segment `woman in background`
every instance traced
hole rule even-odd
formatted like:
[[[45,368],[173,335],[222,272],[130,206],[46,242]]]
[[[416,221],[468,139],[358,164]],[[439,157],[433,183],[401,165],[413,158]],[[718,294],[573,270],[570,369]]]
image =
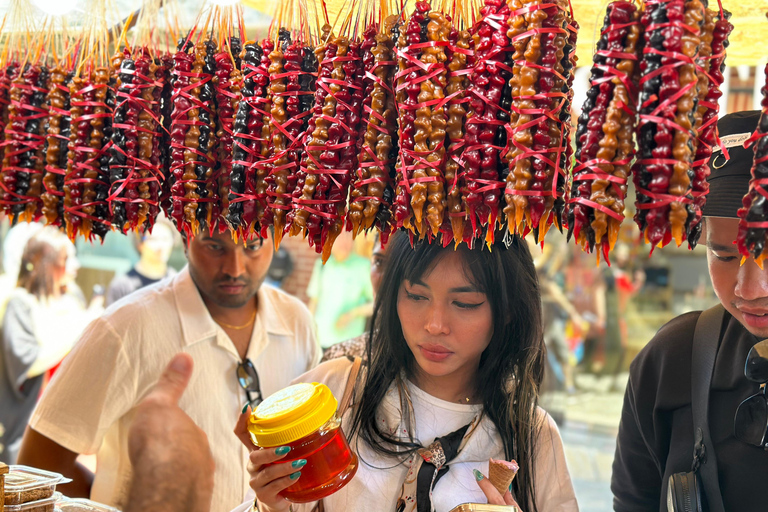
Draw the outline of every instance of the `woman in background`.
[[[2,332],[2,350],[0,354],[0,452],[0,461],[14,464],[24,431],[42,389],[46,372],[58,364],[70,350],[88,323],[100,313],[101,307],[85,309],[79,299],[65,292],[68,279],[67,266],[70,242],[64,235],[52,228],[44,228],[26,243],[19,269],[17,287],[11,294],[3,317]]]

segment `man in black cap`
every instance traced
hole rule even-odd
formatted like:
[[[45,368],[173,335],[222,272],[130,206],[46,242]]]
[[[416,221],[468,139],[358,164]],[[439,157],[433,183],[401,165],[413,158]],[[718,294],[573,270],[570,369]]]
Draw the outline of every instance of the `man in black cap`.
[[[764,271],[751,259],[742,264],[735,242],[739,223],[737,212],[749,187],[753,151],[742,146],[756,128],[760,115],[759,110],[725,115],[718,124],[720,136],[729,154],[728,159],[718,148],[710,161],[710,191],[703,211],[704,223],[701,243],[706,244],[709,273],[716,294],[725,311],[719,334],[711,337],[712,357],[716,352],[709,389],[699,392],[704,386],[692,386],[692,377],[705,374],[706,370],[693,372],[692,367],[706,367],[696,363],[704,350],[698,339],[694,350],[694,332],[701,312],[688,313],[674,319],[662,328],[632,363],[619,431],[611,485],[614,496],[614,511],[623,512],[667,510],[668,484],[671,474],[691,472],[694,459],[695,436],[691,397],[704,396],[694,403],[709,403],[708,427],[711,448],[701,460],[716,461],[719,478],[708,478],[703,470],[698,471],[700,492],[710,504],[709,510],[744,511],[764,511],[768,502],[768,452],[751,441],[756,437],[763,439],[766,426],[758,415],[737,413],[740,403],[760,392],[760,384],[746,379],[745,362],[751,348],[760,340],[768,338],[768,266]],[[762,435],[744,436],[745,429],[760,430]]]

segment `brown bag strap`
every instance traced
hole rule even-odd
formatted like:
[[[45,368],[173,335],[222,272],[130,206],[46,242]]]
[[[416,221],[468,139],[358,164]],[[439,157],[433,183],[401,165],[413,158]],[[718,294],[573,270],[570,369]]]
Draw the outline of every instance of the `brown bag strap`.
[[[362,364],[362,358],[356,357],[353,362],[342,398],[339,404],[338,413],[339,420],[350,406]]]
[[[350,406],[362,364],[362,358],[356,357],[353,362],[341,401],[340,400],[337,414],[340,419]],[[324,505],[322,500],[319,500],[311,512],[324,512]]]

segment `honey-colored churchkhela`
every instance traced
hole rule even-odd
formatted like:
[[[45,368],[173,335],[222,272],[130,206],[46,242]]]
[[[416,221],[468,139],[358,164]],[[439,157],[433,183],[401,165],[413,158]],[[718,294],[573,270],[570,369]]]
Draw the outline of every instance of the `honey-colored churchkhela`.
[[[512,75],[511,88],[513,111],[519,113],[510,120],[512,132],[510,139],[510,151],[507,157],[509,164],[509,172],[506,180],[504,213],[509,231],[516,232],[523,222],[528,205],[527,195],[511,192],[529,190],[533,179],[531,160],[525,155],[531,151],[533,144],[533,135],[530,126],[533,116],[529,113],[535,110],[536,105],[532,97],[536,95],[539,71],[536,65],[540,56],[541,49],[539,33],[547,14],[543,9],[532,11],[530,15],[514,14],[510,17],[508,34],[514,49],[513,58],[515,62]],[[536,0],[512,0],[511,5],[513,13],[520,10],[529,9],[540,2]]]
[[[70,94],[68,84],[72,77],[71,73],[64,69],[62,65],[58,65],[51,70],[50,85],[47,100],[49,111],[46,128],[46,139],[43,153],[45,160],[45,173],[43,177],[43,184],[45,191],[41,194],[42,206],[42,212],[48,226],[64,227],[64,189],[64,179],[67,169],[67,158],[70,129]]]
[[[284,67],[286,62],[285,53],[291,42],[290,32],[281,27],[274,49],[269,53],[269,83],[267,95],[269,108],[267,120],[264,125],[269,134],[267,149],[264,161],[258,163],[257,167],[266,169],[264,180],[266,185],[266,199],[268,207],[259,223],[264,227],[273,225],[274,217],[284,200],[282,196],[276,197],[277,180],[284,181],[289,171],[286,167],[290,166],[287,155],[288,141],[283,126],[289,121],[285,106],[286,100],[286,87],[287,79]],[[279,245],[277,238],[283,236],[275,231],[275,243]]]
[[[450,58],[446,90],[446,94],[449,98],[447,106],[447,115],[446,132],[448,139],[448,145],[445,172],[447,203],[447,210],[454,242],[457,246],[463,241],[464,237],[466,214],[462,197],[462,191],[465,186],[462,176],[463,152],[465,145],[465,122],[467,113],[465,92],[468,86],[467,61],[470,44],[470,33],[465,30],[459,31],[454,28],[449,39],[455,49],[449,50]]]
[[[426,177],[431,181],[426,181],[427,203],[425,210],[426,225],[417,222],[417,226],[422,226],[424,235],[430,228],[433,236],[437,235],[443,223],[446,204],[444,170],[446,151],[446,133],[447,119],[446,106],[444,101],[447,82],[447,58],[446,48],[451,30],[450,22],[442,12],[432,11],[429,15],[429,22],[427,26],[428,41],[434,44],[424,49],[420,60],[438,73],[428,80],[422,82],[422,90],[428,82],[433,100],[440,102],[430,107],[430,124],[428,166],[425,167]]]
[[[696,136],[694,129],[698,101],[696,61],[701,43],[701,31],[704,19],[705,5],[699,0],[685,0],[683,22],[688,29],[682,31],[681,54],[687,58],[679,68],[679,84],[682,95],[677,101],[677,108],[675,122],[680,129],[674,130],[672,157],[676,161],[670,181],[669,194],[676,197],[685,197],[687,202],[673,201],[670,205],[669,221],[673,238],[678,246],[687,240],[690,223],[694,217],[691,182],[694,151],[694,143]]]
[[[5,140],[5,149],[0,177],[2,191],[0,199],[3,211],[11,218],[12,222],[37,220],[42,214],[42,202],[40,198],[44,165],[42,150],[45,137],[45,120],[47,113],[45,102],[48,91],[49,70],[45,65],[26,64],[23,70],[13,79],[9,90],[8,121],[4,130]]]
[[[570,40],[568,6],[565,2],[538,6],[539,2],[517,2],[512,5],[513,13],[508,34],[517,52],[521,50],[521,41],[527,41],[523,55],[525,65],[517,58],[514,69],[520,73],[519,79],[513,84],[512,99],[513,110],[519,113],[511,123],[510,151],[508,155],[509,165],[505,193],[505,212],[509,229],[523,234],[533,230],[538,239],[544,236],[553,222],[560,224],[560,219],[555,219],[561,208],[553,211],[560,192],[558,185],[565,170],[559,168],[567,139],[567,131],[560,120],[560,111],[568,98],[562,87],[568,82],[568,77],[563,75],[566,69],[563,63],[565,48]],[[524,33],[519,33],[523,23],[519,21],[520,13],[532,8],[537,10],[525,17],[528,24]]]
[[[554,211],[556,201],[561,198],[562,190],[557,189],[557,183],[567,170],[560,167],[561,160],[560,155],[564,152],[566,140],[566,131],[559,119],[560,111],[563,107],[566,95],[562,90],[567,81],[563,64],[564,51],[569,35],[567,30],[569,5],[567,1],[559,1],[553,6],[546,9],[548,15],[542,27],[547,31],[541,38],[542,49],[539,61],[540,71],[539,84],[540,98],[535,101],[539,112],[533,148],[534,154],[532,166],[534,171],[533,182],[529,189],[537,194],[528,197],[529,213],[526,217],[527,228],[533,230],[537,238],[542,239],[552,224],[561,225],[561,210]]]

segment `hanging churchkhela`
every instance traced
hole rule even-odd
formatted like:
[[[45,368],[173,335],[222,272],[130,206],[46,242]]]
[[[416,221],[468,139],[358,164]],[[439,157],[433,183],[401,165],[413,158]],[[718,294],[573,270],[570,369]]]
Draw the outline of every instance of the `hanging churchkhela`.
[[[730,15],[727,11],[718,12],[707,9],[702,30],[702,43],[697,64],[697,87],[699,99],[696,115],[696,127],[695,156],[693,166],[694,176],[692,182],[692,190],[694,213],[688,238],[689,245],[692,249],[697,243],[701,233],[701,210],[705,202],[709,187],[707,179],[710,173],[709,162],[714,147],[718,144],[717,123],[719,112],[719,100],[722,95],[720,88],[724,80],[725,60],[728,37],[733,28],[729,21]]]
[[[218,128],[216,135],[218,141],[217,158],[218,203],[213,203],[211,214],[212,229],[216,229],[220,232],[225,232],[228,227],[225,220],[228,216],[229,208],[229,193],[231,186],[231,175],[233,166],[234,134],[235,115],[239,108],[243,83],[243,76],[241,72],[241,57],[242,47],[240,39],[231,35],[219,44],[219,52],[215,54],[215,97],[218,110]]]
[[[49,113],[46,125],[46,137],[43,153],[45,164],[43,180],[44,191],[41,195],[43,216],[47,225],[61,227],[65,225],[64,214],[64,182],[67,169],[68,148],[71,124],[70,119],[70,91],[68,85],[72,78],[71,67],[67,61],[58,63],[51,71],[50,88],[48,93],[47,102],[49,106]]]
[[[267,209],[261,223],[262,229],[262,236],[266,236],[265,228],[270,225],[274,225],[275,245],[278,246],[286,229],[286,214],[291,211],[293,197],[298,185],[300,161],[303,155],[303,143],[309,123],[315,90],[315,79],[313,75],[317,70],[317,59],[312,49],[291,35],[289,30],[280,28],[275,49],[270,54],[268,99],[270,107],[268,129],[270,139],[269,150],[265,160],[258,163],[256,167],[266,167],[268,171],[265,176]]]
[[[46,135],[45,122],[47,116],[46,99],[49,87],[50,72],[39,50],[37,56],[21,66],[11,82],[9,89],[8,120],[4,131],[5,135],[3,162],[0,178],[2,188],[1,201],[2,209],[14,223],[20,220],[28,222],[38,219],[41,215],[42,203],[41,198],[44,161],[42,152]]]
[[[364,33],[361,49],[365,77],[364,82],[365,89],[363,108],[363,119],[366,127],[360,130],[358,159],[359,165],[351,191],[348,218],[348,229],[356,235],[375,226],[379,229],[385,243],[392,228],[390,207],[394,197],[393,182],[397,143],[397,115],[393,92],[391,86],[396,66],[393,40],[391,34],[397,22],[396,16],[386,18],[381,28],[377,23],[372,23]]]
[[[609,3],[592,70],[591,85],[579,119],[576,135],[576,158],[568,212],[568,233],[587,251],[597,250],[607,259],[608,251],[617,241],[621,223],[624,218],[624,202],[634,149],[633,139],[637,114],[636,99],[638,62],[642,34],[639,19],[640,13],[634,3],[623,1]]]
[[[147,0],[134,31],[117,37],[99,21],[77,37],[39,36],[23,55],[7,47],[0,56],[0,119],[5,139],[0,145],[0,208],[14,220],[41,220],[67,230],[70,237],[103,238],[109,230],[147,232],[162,209],[188,240],[203,231],[227,233],[237,241],[274,234],[276,247],[284,235],[302,236],[327,260],[335,240],[345,229],[355,235],[377,229],[383,241],[397,228],[442,245],[493,241],[497,229],[542,240],[553,223],[583,248],[606,260],[619,235],[630,173],[637,190],[637,222],[645,239],[655,246],[698,242],[712,148],[719,144],[716,127],[730,25],[727,12],[707,9],[706,0],[614,0],[608,7],[594,59],[589,89],[576,132],[575,154],[570,144],[577,25],[567,0],[484,0],[480,6],[457,1],[450,9],[421,1],[405,11],[391,13],[388,1],[370,0],[353,4],[333,24],[325,11],[323,27],[306,19],[306,9],[290,0],[279,1],[268,39],[245,42],[241,8],[205,7],[189,33],[175,27],[156,28],[161,1]],[[764,248],[762,182],[757,180],[745,204],[741,251],[760,259]],[[159,32],[179,43],[172,53],[160,52]],[[112,59],[106,57],[107,39],[116,43]],[[756,153],[762,153],[763,140],[756,136]],[[758,176],[763,162],[759,155],[754,166]]]
[[[561,167],[566,146],[570,144],[569,127],[563,123],[562,108],[568,101],[568,94],[562,91],[571,78],[563,73],[572,68],[564,50],[572,43],[571,18],[567,1],[543,4],[537,0],[524,2],[513,1],[508,34],[514,48],[514,64],[512,80],[512,111],[509,162],[509,172],[506,178],[505,201],[507,205],[504,209],[509,229],[521,234],[533,231],[537,239],[543,237],[552,224],[562,226],[562,216],[565,170]]]
[[[262,159],[262,153],[266,153],[268,144],[265,134],[265,119],[268,100],[267,95],[269,54],[273,47],[272,42],[266,40],[260,44],[254,41],[245,42],[242,57],[242,65],[244,77],[241,100],[239,104],[233,127],[233,150],[232,169],[230,177],[229,206],[226,219],[236,238],[247,238],[253,230],[261,233],[261,227],[258,223],[264,214],[266,203],[263,177],[258,181],[255,164]],[[257,196],[257,182],[262,184]]]
[[[695,213],[692,194],[693,157],[695,114],[698,102],[697,83],[695,60],[699,51],[705,6],[698,0],[675,0],[664,2],[649,0],[641,19],[645,32],[645,46],[640,66],[641,78],[639,133],[639,157],[633,168],[635,185],[638,192],[636,221],[645,239],[654,246],[663,246],[674,239],[678,246],[687,239]]]

